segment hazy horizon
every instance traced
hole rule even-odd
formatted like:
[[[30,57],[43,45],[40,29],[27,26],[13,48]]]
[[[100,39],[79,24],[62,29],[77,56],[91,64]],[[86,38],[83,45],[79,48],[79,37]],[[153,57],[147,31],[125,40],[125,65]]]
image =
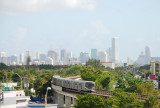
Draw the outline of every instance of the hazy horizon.
[[[0,0],[0,52],[4,51],[8,53],[8,55],[19,54],[28,50],[35,51],[33,52],[39,51],[46,54],[48,50],[66,49],[68,51],[72,51],[75,56],[78,57],[80,52],[90,52],[91,48],[96,48],[100,51],[104,51],[111,47],[111,39],[114,37],[119,37],[119,57],[120,61],[126,61],[128,56],[134,60],[136,60],[140,53],[145,50],[145,46],[149,46],[151,50],[151,57],[160,56],[159,44],[160,42],[160,13],[159,0],[136,0],[132,1],[124,0],[83,0],[43,0]]]

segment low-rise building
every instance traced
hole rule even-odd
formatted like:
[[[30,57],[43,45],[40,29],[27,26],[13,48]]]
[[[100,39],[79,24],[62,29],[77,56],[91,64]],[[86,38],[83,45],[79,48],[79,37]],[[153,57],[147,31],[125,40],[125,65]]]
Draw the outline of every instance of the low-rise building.
[[[101,62],[103,66],[108,67],[114,69],[115,69],[115,63],[111,62]]]

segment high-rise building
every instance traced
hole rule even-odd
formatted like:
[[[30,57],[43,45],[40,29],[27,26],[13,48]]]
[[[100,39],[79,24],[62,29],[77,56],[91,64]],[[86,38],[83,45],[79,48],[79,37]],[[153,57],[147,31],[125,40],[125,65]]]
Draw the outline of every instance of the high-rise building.
[[[25,62],[25,54],[23,53],[21,53],[19,57],[19,63],[23,65]]]
[[[7,61],[8,57],[1,57],[1,63],[3,63],[7,65]]]
[[[110,62],[112,61],[112,53],[111,55],[112,51],[111,48],[109,48],[107,49],[107,53],[108,57],[107,55],[107,61]]]
[[[33,55],[32,51],[26,51],[26,57],[25,55],[26,59],[25,57],[26,63],[28,58],[29,56],[32,61]]]
[[[2,62],[3,60],[2,61],[3,57],[7,57],[7,53],[5,52],[0,52],[0,62],[4,63]]]
[[[11,63],[14,64],[14,65],[18,63],[18,60],[17,55],[12,55],[11,58]]]
[[[61,52],[61,61],[66,61],[67,57],[67,53],[65,49],[62,49]]]
[[[87,52],[81,52],[80,55],[80,60],[82,63],[86,63],[86,61],[88,61],[90,57],[90,54]]]
[[[44,62],[46,58],[46,55],[44,54],[40,54],[40,62]]]
[[[136,62],[137,63],[140,65],[144,65],[145,63],[145,55],[143,53],[142,51],[138,58]]]
[[[97,49],[91,49],[91,59],[97,59],[98,55]]]
[[[102,51],[98,53],[98,58],[100,61],[101,62],[107,62],[107,53],[104,51]]]
[[[36,59],[40,60],[40,52],[37,51],[36,54]]]
[[[150,49],[147,45],[145,48],[145,64],[149,64],[151,59],[150,50]]]
[[[73,56],[72,52],[68,52],[67,55],[68,60],[69,59],[74,57]]]
[[[54,62],[59,60],[59,56],[57,52],[51,50],[49,51],[48,52],[48,57],[52,58]]]
[[[7,65],[12,65],[11,61],[11,57],[7,57]]]
[[[118,39],[119,38],[115,37],[113,38],[112,39],[112,62],[114,63],[118,63],[119,61],[119,44]]]

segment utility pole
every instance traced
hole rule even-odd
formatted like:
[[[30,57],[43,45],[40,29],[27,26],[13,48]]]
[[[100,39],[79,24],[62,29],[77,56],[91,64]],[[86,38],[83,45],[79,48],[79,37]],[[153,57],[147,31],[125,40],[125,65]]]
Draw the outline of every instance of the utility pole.
[[[28,97],[29,95],[29,82],[27,77],[27,87]]]
[[[27,96],[29,96],[29,89],[28,86],[29,88],[28,78],[26,77],[24,77],[24,82],[27,93]],[[27,78],[27,82],[26,80]]]

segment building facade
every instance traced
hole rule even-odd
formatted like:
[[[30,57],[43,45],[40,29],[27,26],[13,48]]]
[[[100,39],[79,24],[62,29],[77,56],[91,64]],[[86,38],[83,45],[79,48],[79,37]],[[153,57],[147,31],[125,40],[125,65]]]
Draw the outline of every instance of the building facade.
[[[115,37],[113,38],[112,39],[112,62],[114,63],[118,63],[119,61],[119,44],[118,39],[119,38]]]
[[[91,49],[91,59],[95,59],[96,61],[98,54],[97,49]]]

